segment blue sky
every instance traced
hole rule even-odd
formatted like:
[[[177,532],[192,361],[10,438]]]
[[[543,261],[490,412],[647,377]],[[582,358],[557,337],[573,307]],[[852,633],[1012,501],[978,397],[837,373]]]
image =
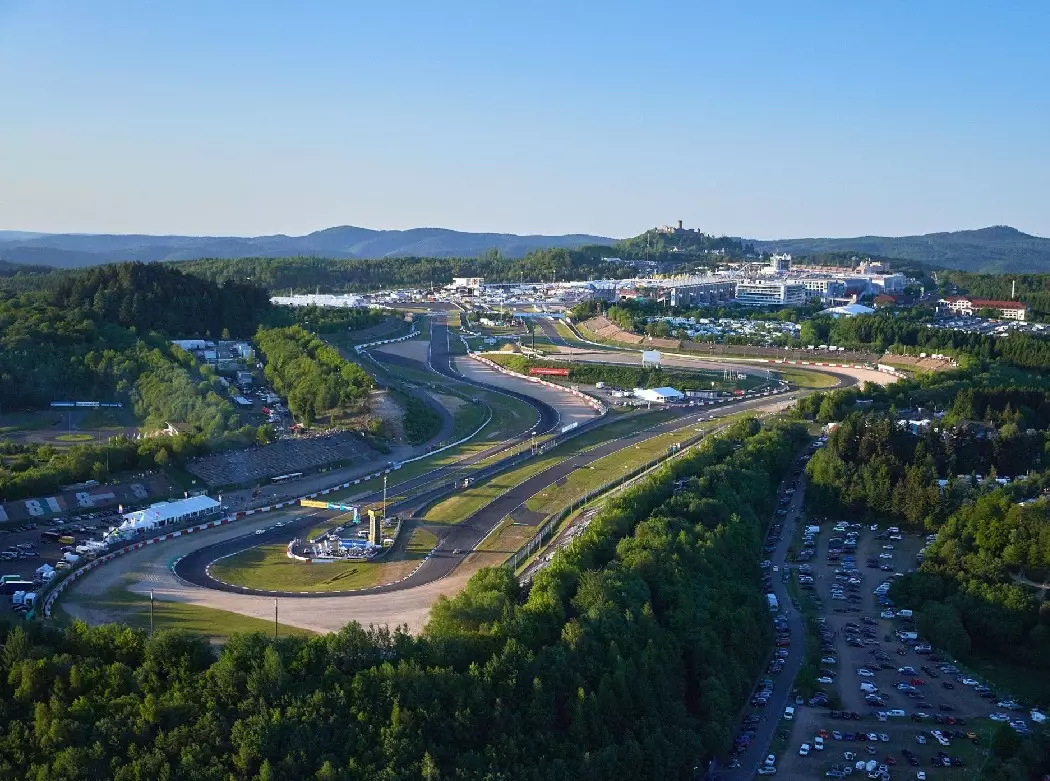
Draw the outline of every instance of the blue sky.
[[[708,232],[761,238],[916,233],[1004,224],[1050,237],[1050,3],[892,2],[528,2],[145,2],[0,0],[0,228],[49,231],[226,234],[300,233],[343,223],[383,229],[435,226],[477,231],[627,235],[679,218]]]

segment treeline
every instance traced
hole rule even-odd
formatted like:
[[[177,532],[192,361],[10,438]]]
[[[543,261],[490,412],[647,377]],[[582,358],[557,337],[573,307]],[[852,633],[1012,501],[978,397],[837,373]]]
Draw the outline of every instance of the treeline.
[[[83,309],[94,313],[99,320],[142,332],[160,331],[175,337],[218,337],[225,333],[236,338],[250,336],[269,313],[269,294],[259,286],[232,279],[215,284],[161,264],[123,263],[94,267],[76,273],[57,275],[49,289],[51,303],[61,309]]]
[[[219,441],[210,439],[203,433],[191,431],[172,436],[155,436],[137,440],[122,436],[115,437],[103,444],[77,444],[65,449],[59,449],[49,444],[32,442],[17,443],[9,439],[0,439],[0,495],[5,501],[51,494],[59,491],[61,486],[92,479],[104,482],[114,475],[127,470],[150,470],[180,463],[190,458],[227,447],[246,447],[255,443],[265,444],[273,435],[267,426],[258,427],[247,425],[223,433]]]
[[[255,342],[265,357],[264,375],[277,394],[287,398],[289,411],[298,422],[308,425],[340,408],[346,408],[365,397],[374,384],[372,378],[359,366],[344,359],[337,349],[320,340],[299,326],[284,328],[261,328],[255,336]]]
[[[914,529],[936,529],[964,502],[969,500],[979,484],[976,475],[981,475],[985,485],[994,487],[996,475],[1020,476],[1042,463],[1046,441],[1044,432],[1023,432],[1014,425],[993,432],[969,427],[929,427],[919,434],[912,434],[890,415],[854,413],[848,415],[828,436],[826,446],[814,454],[806,469],[810,481],[806,497],[808,505],[818,513],[897,520]],[[949,482],[938,486],[939,478]]]
[[[978,298],[1002,301],[1009,300],[1021,300],[1028,306],[1030,316],[1035,319],[1045,319],[1050,316],[1050,274],[1028,274],[1010,275],[978,274],[960,271],[950,271],[939,274],[944,292],[948,292],[949,287],[954,286],[962,293]],[[1014,283],[1016,283],[1016,297],[1014,297]]]
[[[351,625],[333,635],[272,640],[258,634],[232,637],[217,653],[203,639],[176,632],[143,633],[115,626],[89,629],[79,623],[61,632],[32,625],[6,630],[0,662],[0,710],[9,729],[0,741],[0,776],[15,778],[109,779],[182,778],[195,781],[329,779],[509,778],[531,780],[691,777],[692,769],[728,747],[737,715],[768,652],[772,629],[758,584],[763,530],[775,505],[775,491],[805,435],[800,427],[775,426],[760,432],[755,421],[743,421],[606,505],[584,532],[539,575],[527,593],[506,569],[482,569],[454,599],[441,599],[420,637]]]
[[[636,366],[596,364],[534,359],[514,354],[488,355],[494,362],[525,375],[533,368],[569,368],[568,381],[594,385],[599,381],[618,388],[649,388],[671,386],[681,390],[712,390],[712,381],[718,389],[725,385],[720,379],[714,380],[712,374],[700,374],[683,371],[673,371],[660,368],[644,368]]]
[[[633,272],[628,264],[603,262],[602,258],[610,254],[610,247],[595,246],[576,249],[551,249],[531,252],[522,258],[510,259],[493,250],[474,258],[443,258],[409,257],[369,259],[281,258],[206,259],[176,263],[177,268],[219,284],[247,278],[275,293],[296,292],[359,292],[396,287],[428,288],[447,285],[455,277],[482,277],[491,282],[529,282],[577,280],[627,276]]]
[[[1038,590],[1025,582],[1044,583],[1050,575],[1050,512],[1045,498],[1022,505],[1013,490],[1003,489],[981,497],[973,503],[959,508],[939,530],[936,541],[927,548],[922,567],[896,582],[890,595],[897,603],[920,610],[919,623],[924,635],[938,638],[939,643],[966,661],[972,654],[1003,658],[1032,671],[1031,696],[1050,697],[1050,602],[1040,600]]]
[[[352,330],[363,330],[379,324],[393,314],[389,311],[376,308],[350,307],[324,307],[313,305],[292,307],[288,306],[274,306],[266,324],[270,326],[281,327],[300,325],[313,332],[327,334]]]
[[[413,445],[419,445],[437,435],[441,428],[442,418],[429,404],[414,396],[406,394],[399,394],[399,400],[402,404],[405,411],[402,418],[402,425],[407,441]]]
[[[1002,337],[931,327],[929,316],[905,316],[890,314],[878,314],[836,319],[818,317],[803,323],[799,339],[803,345],[833,344],[850,348],[900,352],[944,352],[954,355],[964,354],[978,360],[992,361],[1000,360],[1022,368],[1039,369],[1050,369],[1050,340],[1025,333],[1014,333]]]

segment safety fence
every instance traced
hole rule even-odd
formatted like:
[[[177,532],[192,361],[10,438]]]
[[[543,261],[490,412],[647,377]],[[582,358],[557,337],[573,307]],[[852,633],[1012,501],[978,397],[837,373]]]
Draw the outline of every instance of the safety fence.
[[[690,435],[669,452],[656,457],[615,479],[601,485],[572,500],[568,506],[548,517],[534,536],[527,541],[524,546],[514,553],[504,562],[504,566],[514,572],[535,553],[542,548],[565,519],[594,499],[616,488],[623,487],[671,459],[685,453],[712,432],[703,432]]]
[[[299,497],[260,508],[242,511],[214,520],[131,543],[97,558],[71,571],[54,585],[43,599],[44,617],[50,617],[54,603],[70,585],[96,568],[124,555],[151,545],[234,522],[255,515],[298,504],[302,500],[330,494],[394,472],[404,463],[432,455],[470,440],[486,425],[487,421],[469,436],[424,455],[390,465],[373,473]],[[543,452],[559,445],[568,439],[591,429],[591,425],[585,424],[546,441],[536,452]],[[709,406],[782,393],[782,388],[727,399],[697,401],[694,406]],[[526,546],[535,550],[537,545],[534,541],[547,535],[565,516],[549,520]],[[485,477],[495,472],[501,471],[527,455],[528,451],[495,464],[486,471]],[[588,497],[592,498],[609,489],[615,482],[590,491]],[[639,474],[667,457],[663,457],[635,470],[632,475]],[[472,356],[502,371],[502,367],[476,356]],[[594,401],[604,409],[603,405],[585,394],[578,395]],[[521,550],[510,558],[520,561]],[[530,379],[514,372],[504,371],[519,377]],[[567,390],[551,383],[545,383],[555,388]],[[698,437],[685,441],[695,441]]]

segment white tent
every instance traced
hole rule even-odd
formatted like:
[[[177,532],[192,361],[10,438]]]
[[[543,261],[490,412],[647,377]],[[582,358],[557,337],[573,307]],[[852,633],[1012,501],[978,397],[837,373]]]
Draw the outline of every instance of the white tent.
[[[196,517],[217,511],[220,507],[220,503],[210,497],[201,495],[171,502],[158,502],[145,509],[124,514],[124,522],[119,526],[119,531],[135,531],[151,529],[161,525],[176,523]]]
[[[35,570],[36,574],[44,578],[55,572],[55,568],[48,564],[45,563]]]

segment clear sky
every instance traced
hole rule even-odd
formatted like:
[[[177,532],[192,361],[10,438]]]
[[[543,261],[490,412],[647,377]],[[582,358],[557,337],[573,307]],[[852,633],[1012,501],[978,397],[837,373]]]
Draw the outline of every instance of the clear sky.
[[[1050,237],[1050,1],[805,2],[635,2],[400,0],[323,2],[0,0],[0,228],[60,232],[130,232],[246,235],[305,232],[342,223],[382,229],[437,226],[476,231],[629,235],[678,218],[707,232],[760,238],[917,233],[1005,224]]]

